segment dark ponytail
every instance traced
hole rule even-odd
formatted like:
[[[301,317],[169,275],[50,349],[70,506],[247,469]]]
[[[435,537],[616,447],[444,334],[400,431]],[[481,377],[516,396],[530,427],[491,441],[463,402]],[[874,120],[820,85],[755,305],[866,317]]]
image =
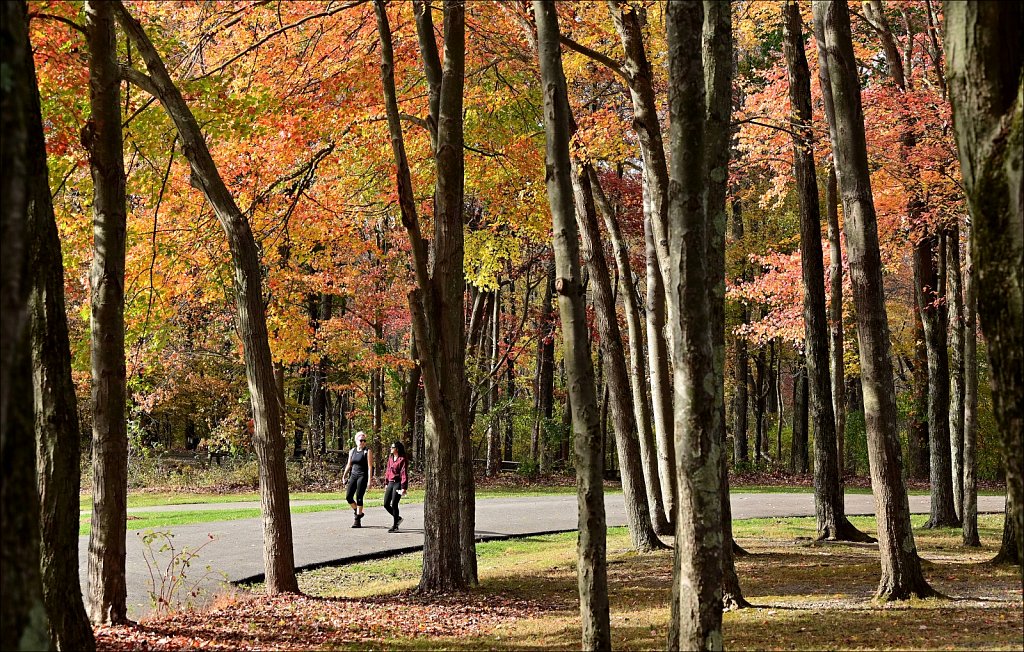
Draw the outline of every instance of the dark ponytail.
[[[395,448],[399,456],[405,458],[406,456],[406,451],[404,445],[401,441],[396,440],[392,444]]]

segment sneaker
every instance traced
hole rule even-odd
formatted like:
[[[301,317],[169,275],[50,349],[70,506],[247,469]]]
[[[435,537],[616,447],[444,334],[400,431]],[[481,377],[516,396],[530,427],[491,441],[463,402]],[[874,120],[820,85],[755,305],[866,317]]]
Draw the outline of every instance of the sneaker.
[[[360,521],[358,520],[356,520],[351,527],[354,528],[360,528],[362,527]]]
[[[386,530],[390,533],[395,533],[399,531],[398,528],[397,524]]]
[[[398,526],[404,521],[404,518],[400,517],[399,517],[396,522],[394,526],[394,527],[397,531]]]

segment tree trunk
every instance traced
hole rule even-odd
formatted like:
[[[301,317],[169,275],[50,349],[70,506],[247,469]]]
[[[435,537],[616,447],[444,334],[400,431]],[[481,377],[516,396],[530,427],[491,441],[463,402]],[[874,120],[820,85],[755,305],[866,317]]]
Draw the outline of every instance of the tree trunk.
[[[700,3],[670,3],[666,10],[669,74],[670,139],[672,155],[668,226],[671,279],[666,294],[674,297],[668,302],[673,333],[676,462],[679,468],[672,606],[667,645],[669,649],[722,649],[722,532],[720,460],[722,445],[714,424],[717,417],[713,339],[709,331],[711,286],[705,272],[708,228],[704,204],[706,105],[701,43],[704,10]]]
[[[771,370],[767,368],[768,363],[764,346],[762,344],[755,359],[755,370],[756,374],[754,383],[755,403],[754,409],[755,423],[755,462],[762,462],[765,456],[767,443],[766,438],[766,398],[767,394],[766,379]]]
[[[794,134],[794,163],[800,209],[801,239],[800,244],[804,302],[806,372],[804,380],[810,388],[806,399],[809,404],[814,435],[814,473],[816,522],[819,539],[865,541],[866,537],[845,518],[840,447],[838,443],[832,391],[833,385],[829,368],[829,326],[826,312],[824,267],[821,240],[821,219],[813,149],[810,73],[804,49],[803,28],[799,8],[794,0],[787,0],[783,12],[784,48],[789,78],[790,100],[799,131]],[[841,305],[838,305],[838,338],[839,366],[841,366],[842,340]],[[804,422],[802,444],[803,460],[798,459],[806,470],[807,429]],[[797,421],[804,421],[806,412],[794,408],[794,436]],[[841,275],[841,253],[835,257]],[[839,284],[839,301],[841,301],[841,276],[832,288]]]
[[[828,169],[828,179],[826,189],[826,207],[830,253],[829,281],[830,289],[829,318],[830,344],[830,364],[833,408],[834,414],[840,484],[844,478],[846,466],[846,447],[845,443],[846,411],[844,347],[843,302],[843,280],[841,234],[838,217],[838,185],[834,164],[829,164]]]
[[[964,405],[965,395],[964,372],[964,308],[962,290],[962,274],[960,256],[960,232],[958,224],[953,224],[945,233],[946,255],[946,302],[949,320],[948,329],[949,336],[950,362],[949,391],[950,395],[949,410],[949,422],[953,500],[956,515],[962,522],[963,510],[964,457]]]
[[[1017,533],[1018,559],[1024,557],[1024,378],[1020,372],[1024,365],[1024,265],[1024,240],[1024,206],[1021,169],[1024,165],[1024,97],[1021,82],[1024,54],[1018,44],[1024,18],[1024,5],[1016,3],[945,2],[945,39],[947,59],[947,74],[962,174],[973,221],[972,251],[976,272],[978,313],[989,351],[994,411],[1003,445],[1008,493],[1013,497],[1012,519]]]
[[[902,463],[896,419],[895,393],[889,346],[889,334],[876,221],[871,190],[859,84],[850,31],[849,10],[845,0],[816,0],[813,6],[816,33],[825,47],[819,49],[820,64],[828,67],[835,114],[830,129],[844,211],[850,271],[856,310],[868,443],[869,463],[875,497],[879,547],[881,555],[881,578],[877,595],[884,600],[931,596],[934,592],[923,577],[911,527],[909,504],[902,472]]]
[[[579,243],[574,216],[571,163],[569,153],[569,142],[573,127],[560,51],[558,19],[554,2],[533,1],[533,11],[537,25],[539,62],[544,91],[544,119],[547,136],[547,189],[553,221],[555,259],[557,270],[556,290],[558,294],[562,325],[563,349],[573,416],[577,470],[579,529],[577,567],[582,630],[582,648],[586,650],[602,650],[611,648],[606,562],[605,517],[602,479],[603,453],[598,411],[579,264]]]
[[[748,464],[750,460],[749,453],[748,423],[749,409],[748,405],[749,361],[747,342],[743,336],[736,336],[735,343],[734,383],[735,387],[734,435],[734,467],[739,468]],[[742,213],[742,205],[739,199],[734,199],[732,229],[734,240],[741,241],[744,236]],[[741,312],[740,321],[741,325],[749,324],[749,308],[742,301],[740,307]],[[746,279],[745,271],[741,278]]]
[[[916,297],[924,326],[928,363],[928,417],[930,462],[929,473],[931,492],[931,512],[926,527],[958,527],[960,523],[956,516],[953,500],[949,434],[949,376],[948,353],[946,345],[946,328],[947,322],[942,277],[933,258],[936,253],[937,237],[926,236],[914,245],[914,262],[920,282],[916,290]]]
[[[31,122],[29,140],[30,199],[28,241],[29,269],[35,270],[30,305],[37,475],[41,518],[40,525],[42,586],[52,639],[58,650],[95,650],[95,640],[83,600],[79,576],[79,553],[80,435],[75,387],[72,378],[71,354],[64,294],[65,282],[61,244],[52,205],[43,129],[38,117]],[[38,94],[32,92],[32,115],[41,116]],[[107,25],[112,31],[113,23],[107,13]]]
[[[237,331],[243,345],[247,378],[255,426],[254,445],[259,465],[261,508],[263,516],[264,556],[267,593],[297,592],[285,461],[281,406],[278,399],[267,332],[258,250],[249,224],[226,187],[211,156],[201,129],[167,72],[162,60],[140,24],[128,12],[119,1],[114,5],[118,21],[138,50],[150,73],[149,78],[135,70],[122,68],[123,75],[158,98],[175,124],[191,167],[193,185],[203,192],[225,231],[232,256],[237,314]]]
[[[749,603],[744,599],[735,568],[728,470],[725,392],[725,239],[728,222],[727,195],[728,191],[732,101],[731,90],[733,75],[732,16],[729,2],[704,1],[705,14],[702,32],[702,52],[706,101],[706,137],[707,159],[705,164],[706,204],[706,253],[708,264],[709,311],[713,347],[716,419],[713,423],[721,452],[719,459],[719,475],[722,521],[722,602],[725,609],[748,607]]]
[[[88,152],[93,183],[93,258],[90,272],[91,302],[90,322],[93,420],[93,500],[92,525],[89,546],[89,596],[91,619],[98,624],[119,624],[127,621],[126,584],[127,458],[128,454],[124,333],[124,281],[126,234],[126,197],[120,110],[120,79],[117,68],[115,27],[109,3],[89,2],[86,6],[87,31],[90,51],[89,78],[91,117],[82,130],[82,143]]]
[[[607,403],[614,432],[628,525],[634,549],[648,551],[664,547],[654,530],[645,485],[643,457],[632,405],[644,397],[634,397],[631,390],[610,275],[601,238],[591,179],[597,176],[580,162],[573,161],[573,182],[577,221],[580,237],[582,258],[589,271],[594,298],[595,318],[599,336],[599,343],[607,368]]]
[[[547,448],[547,433],[553,417],[554,393],[554,374],[555,358],[554,353],[555,327],[552,302],[555,290],[556,275],[554,258],[546,262],[546,272],[547,276],[541,309],[541,318],[538,348],[538,372],[537,411],[534,435],[536,443],[534,457],[538,463],[538,470],[543,475],[549,471],[550,454]]]
[[[417,361],[418,357],[415,335],[411,335],[410,358],[413,362],[408,372],[402,395],[402,410],[401,414],[403,438],[407,444],[414,452],[417,401],[422,373],[422,369]]]
[[[410,293],[410,309],[422,369],[426,408],[424,528],[424,560],[419,590],[423,592],[446,592],[462,590],[476,582],[474,534],[475,508],[465,372],[466,328],[464,312],[463,235],[464,172],[462,107],[465,54],[464,2],[449,0],[444,5],[444,66],[440,63],[429,4],[418,2],[414,5],[423,61],[429,85],[431,120],[436,127],[435,148],[436,169],[433,251],[428,261],[427,244],[421,235],[395,90],[392,36],[383,0],[374,1],[382,47],[382,76],[387,116],[395,160],[401,219],[409,235],[417,289]]]
[[[633,275],[629,259],[627,245],[621,233],[615,212],[604,193],[597,175],[591,166],[587,166],[596,205],[600,210],[610,237],[618,272],[619,292],[622,296],[628,330],[629,350],[629,374],[635,422],[638,430],[641,460],[648,504],[656,534],[669,535],[672,531],[668,515],[665,510],[658,468],[657,451],[649,402],[647,398],[647,377],[644,352],[643,331],[637,303],[637,295],[633,285]]]
[[[672,407],[673,399],[669,349],[666,334],[666,314],[664,282],[658,265],[653,233],[652,216],[646,210],[644,220],[644,228],[647,284],[645,322],[648,346],[648,368],[650,376],[653,420],[657,453],[658,472],[664,509],[673,531],[675,517],[677,474],[675,462]],[[646,198],[649,194],[648,185],[644,180],[645,207],[650,203]]]
[[[963,527],[963,545],[971,547],[980,547],[977,517],[977,484],[976,480],[977,464],[976,444],[977,446],[978,383],[977,352],[977,290],[971,252],[973,228],[969,231],[964,272],[965,288],[964,353],[963,360],[965,373],[964,382],[964,416],[963,503],[962,521]]]
[[[1018,543],[1021,537],[1015,527],[1016,523],[1012,517],[1014,510],[1013,500],[1008,491],[1004,508],[1004,522],[1002,530],[1002,535],[999,550],[991,562],[994,564],[1004,564],[1021,565],[1021,557],[1019,553]]]
[[[808,445],[809,403],[808,391],[809,387],[806,359],[802,355],[795,365],[795,370],[792,377],[793,381],[793,404],[792,433],[790,463],[790,472],[804,474],[808,471]],[[781,449],[777,453],[781,463]]]
[[[31,165],[33,133],[42,133],[41,116],[38,111],[38,95],[24,2],[13,2],[0,5],[0,37],[4,45],[4,91],[0,98],[0,124],[4,138],[0,139],[0,161],[4,173],[0,181],[4,200],[0,210],[0,260],[2,301],[0,341],[2,384],[0,415],[0,523],[0,594],[0,648],[14,650],[52,649],[40,570],[40,520],[33,425],[31,335],[27,323],[27,308],[32,281],[30,196],[32,191]]]
[[[500,318],[501,306],[501,292],[499,287],[494,291],[495,297],[493,304],[489,350],[490,358],[486,363],[490,398],[489,402],[491,413],[488,423],[487,436],[487,447],[485,472],[488,477],[496,477],[500,471],[501,451],[501,435],[499,414],[496,409],[499,398],[500,377],[496,375],[496,367],[499,357]]]
[[[909,416],[908,445],[909,464],[908,475],[915,478],[925,478],[929,476],[930,461],[929,450],[928,406],[929,400],[928,389],[929,385],[927,349],[924,325],[921,312],[916,301],[916,293],[920,283],[920,274],[915,263],[914,268],[914,283],[915,301],[913,309],[914,317],[914,325],[915,357],[913,365],[912,390],[912,408]]]

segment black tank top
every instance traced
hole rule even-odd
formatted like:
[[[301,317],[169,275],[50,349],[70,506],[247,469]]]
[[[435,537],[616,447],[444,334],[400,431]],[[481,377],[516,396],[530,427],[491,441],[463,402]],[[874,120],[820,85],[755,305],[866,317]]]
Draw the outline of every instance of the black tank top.
[[[368,474],[368,456],[369,448],[364,449],[361,451],[357,448],[353,448],[350,454],[350,458],[352,463],[351,472],[352,475],[359,475]]]

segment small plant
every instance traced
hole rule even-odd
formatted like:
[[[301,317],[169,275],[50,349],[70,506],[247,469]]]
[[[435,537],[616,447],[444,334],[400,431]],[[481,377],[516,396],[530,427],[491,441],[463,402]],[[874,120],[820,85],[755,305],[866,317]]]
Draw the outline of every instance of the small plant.
[[[210,565],[205,566],[202,575],[196,579],[188,578],[188,571],[197,560],[201,551],[215,539],[210,533],[206,542],[194,549],[184,547],[178,551],[173,542],[174,534],[170,531],[147,530],[138,534],[142,539],[144,547],[143,555],[150,576],[149,593],[156,615],[160,616],[182,608],[191,609],[202,592],[202,585],[213,576],[220,576],[225,582],[227,578],[224,573],[213,570]]]

